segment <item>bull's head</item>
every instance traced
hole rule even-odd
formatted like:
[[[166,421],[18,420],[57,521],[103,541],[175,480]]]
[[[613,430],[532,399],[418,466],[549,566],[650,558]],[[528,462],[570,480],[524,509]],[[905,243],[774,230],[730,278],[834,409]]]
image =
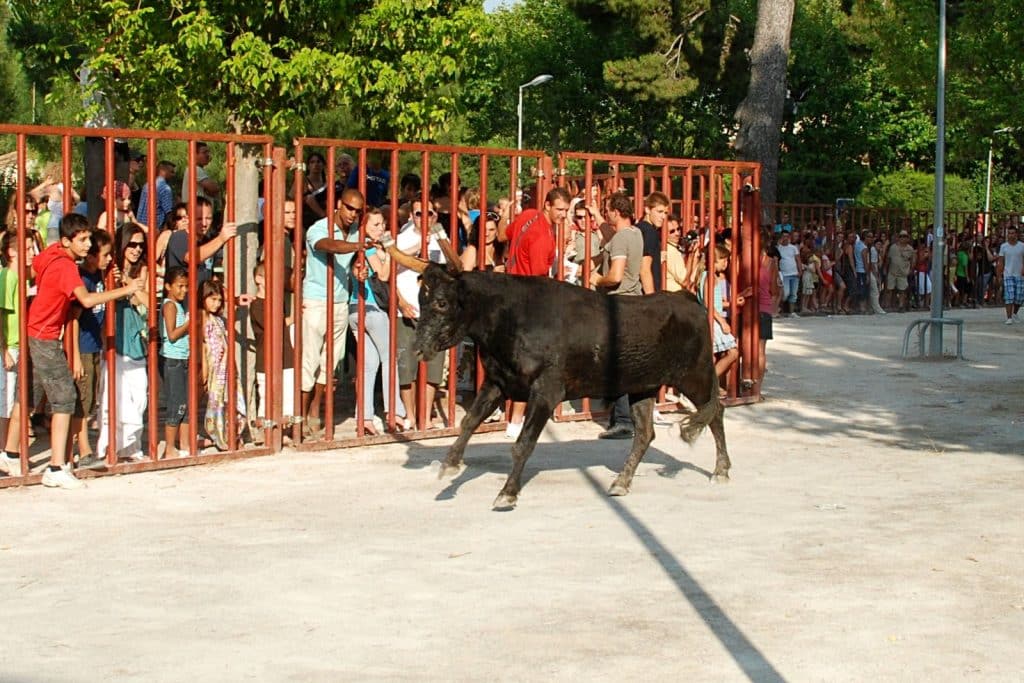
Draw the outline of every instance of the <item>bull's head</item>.
[[[446,256],[448,264],[444,266],[407,255],[393,246],[393,242],[384,244],[396,262],[421,274],[421,285],[419,295],[420,317],[418,321],[414,349],[419,357],[426,361],[430,360],[438,353],[454,346],[466,336],[469,320],[465,312],[464,290],[461,280],[461,268],[458,256],[447,240],[441,240],[440,245]]]

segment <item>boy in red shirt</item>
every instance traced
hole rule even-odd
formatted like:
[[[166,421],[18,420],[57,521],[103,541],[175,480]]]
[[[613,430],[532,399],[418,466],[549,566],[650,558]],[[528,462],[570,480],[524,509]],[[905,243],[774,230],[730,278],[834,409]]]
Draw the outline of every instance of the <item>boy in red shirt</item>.
[[[51,424],[51,461],[41,480],[45,486],[72,489],[84,486],[65,464],[71,416],[75,408],[76,388],[62,345],[61,334],[69,315],[72,302],[76,300],[86,309],[129,296],[142,289],[144,282],[140,279],[120,288],[103,292],[89,292],[82,281],[76,261],[85,258],[91,247],[91,231],[86,217],[76,214],[67,214],[61,221],[59,243],[53,244],[36,257],[32,264],[38,292],[27,314],[28,346],[34,369],[34,405],[40,401],[39,390],[45,392],[53,412]],[[21,456],[18,452],[20,437],[20,405],[16,397],[12,410],[5,452],[0,459],[0,469],[12,476],[22,476]]]

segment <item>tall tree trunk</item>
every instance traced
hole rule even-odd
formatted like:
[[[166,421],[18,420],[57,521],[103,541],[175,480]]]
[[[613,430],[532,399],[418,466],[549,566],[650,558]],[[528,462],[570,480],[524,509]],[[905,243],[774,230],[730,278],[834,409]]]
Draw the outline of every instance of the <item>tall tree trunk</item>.
[[[744,160],[760,162],[762,166],[761,185],[761,204],[764,211],[776,201],[776,192],[781,132],[786,94],[786,78],[791,30],[795,0],[759,0],[757,22],[751,56],[751,76],[747,95],[736,111],[735,118],[741,127],[735,145],[738,156]]]

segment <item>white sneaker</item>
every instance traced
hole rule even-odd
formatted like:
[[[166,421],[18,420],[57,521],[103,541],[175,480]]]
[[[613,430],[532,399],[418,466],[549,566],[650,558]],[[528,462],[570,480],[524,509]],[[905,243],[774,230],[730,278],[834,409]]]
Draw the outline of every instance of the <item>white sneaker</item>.
[[[21,463],[20,458],[12,458],[4,454],[0,456],[0,471],[1,471],[12,477],[18,477],[22,476]]]
[[[500,407],[496,408],[494,412],[483,421],[486,423],[500,422],[504,419],[504,415],[503,411]]]
[[[76,478],[69,468],[63,467],[57,471],[53,471],[47,467],[42,478],[42,484],[47,487],[56,487],[71,490],[82,488],[86,485]]]
[[[135,463],[144,462],[148,460],[141,450],[128,455],[126,458],[129,462]]]
[[[1004,325],[1013,325],[1014,323],[1014,319],[1010,317],[1009,317],[1005,320]]]
[[[801,317],[795,312],[791,312],[789,316],[791,318],[797,319]]]
[[[511,423],[511,422],[507,424],[505,435],[506,438],[516,440],[514,439],[518,439],[522,431],[523,423]]]

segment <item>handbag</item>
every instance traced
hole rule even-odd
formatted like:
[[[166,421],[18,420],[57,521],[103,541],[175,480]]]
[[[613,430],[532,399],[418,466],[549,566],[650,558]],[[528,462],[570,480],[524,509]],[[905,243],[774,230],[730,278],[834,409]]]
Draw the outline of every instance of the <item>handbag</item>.
[[[375,272],[366,281],[372,293],[378,307],[382,310],[388,309],[389,299],[390,292],[388,284],[380,280]]]

